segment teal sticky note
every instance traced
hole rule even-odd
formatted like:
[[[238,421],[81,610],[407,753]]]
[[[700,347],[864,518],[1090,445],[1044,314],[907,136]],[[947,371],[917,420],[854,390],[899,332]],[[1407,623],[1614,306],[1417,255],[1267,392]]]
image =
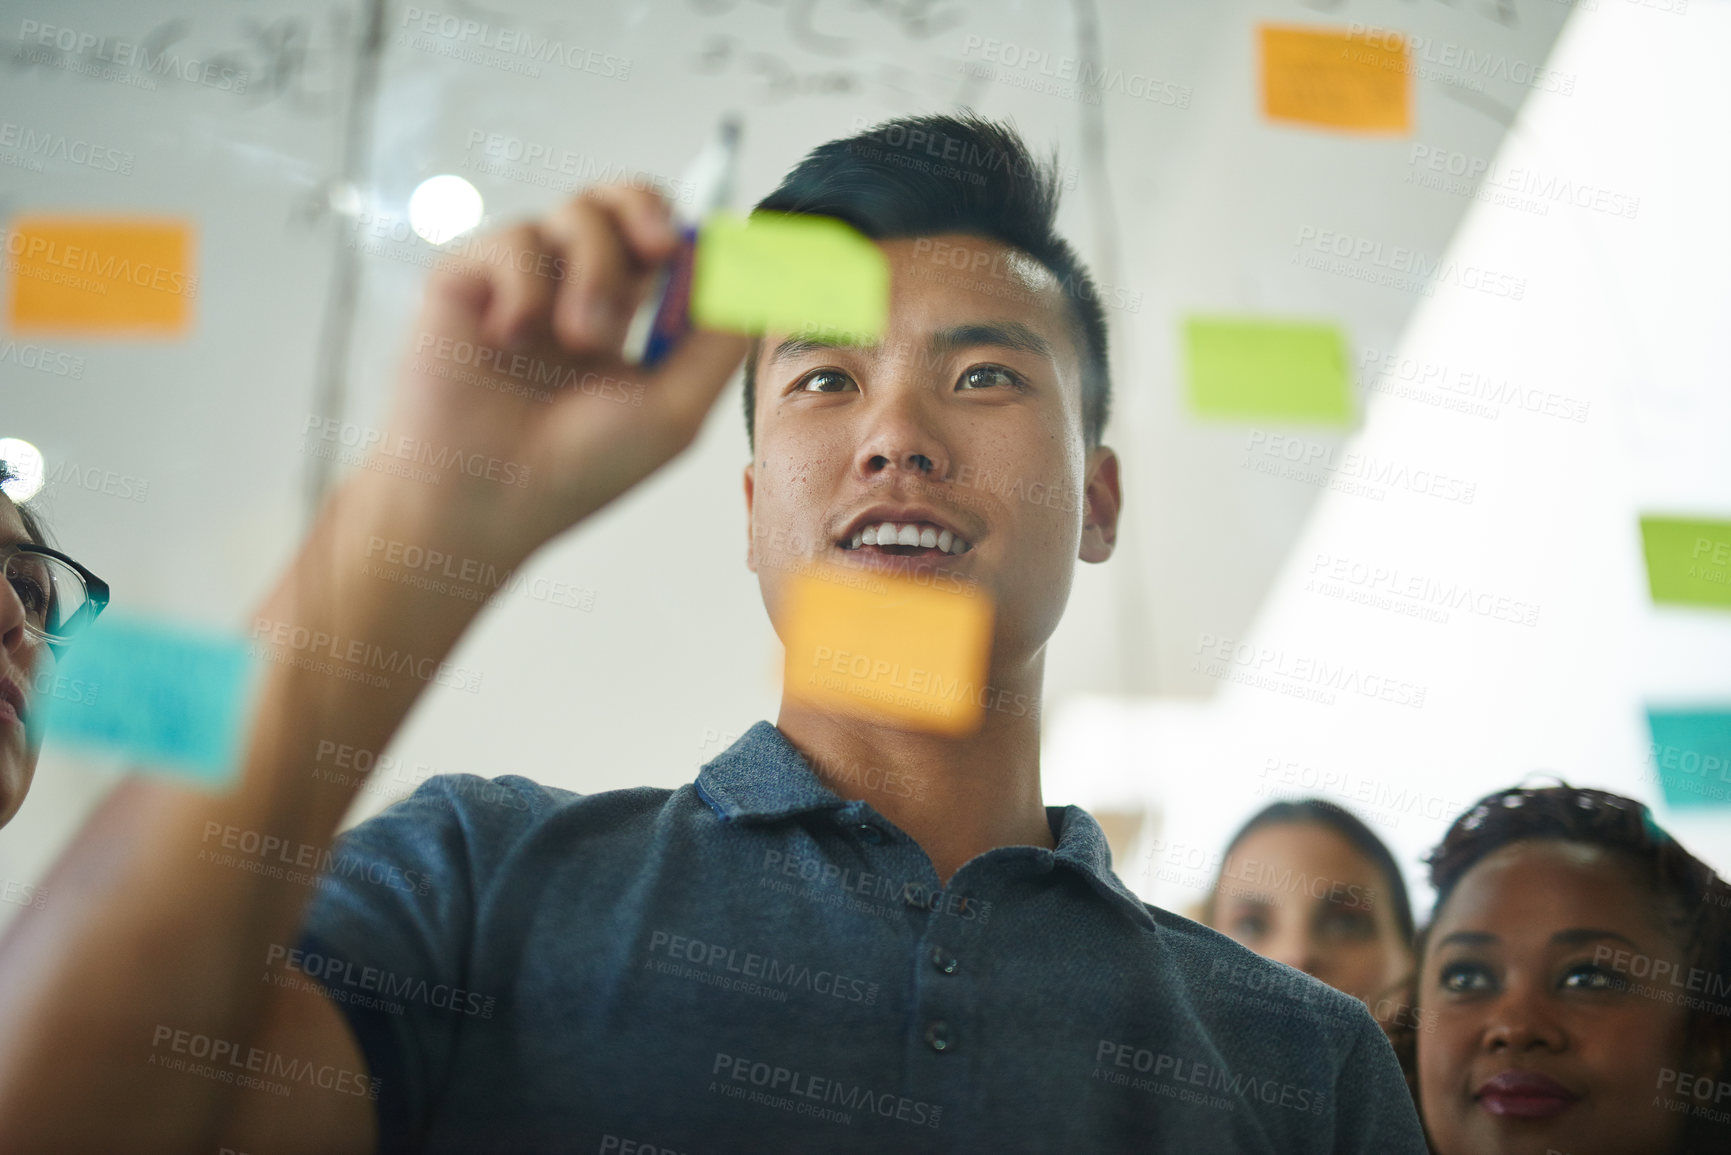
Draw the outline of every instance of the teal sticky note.
[[[1354,403],[1346,340],[1338,327],[1327,323],[1282,321],[1257,318],[1197,317],[1185,321],[1183,340],[1188,403],[1197,416],[1235,420],[1350,425],[1354,418]]]
[[[1666,802],[1676,808],[1731,806],[1731,704],[1723,708],[1648,709],[1648,718],[1652,736],[1652,758]]]
[[[1651,597],[1654,603],[1731,608],[1731,520],[1644,515],[1640,522]]]
[[[747,219],[718,213],[702,225],[694,261],[690,312],[694,321],[703,327],[753,333],[778,332],[836,336],[857,344],[877,342],[887,326],[890,284],[888,261],[874,242],[838,220],[817,216],[757,212]]]
[[[248,711],[257,678],[257,666],[244,640],[234,635],[183,627],[110,613],[72,640],[50,678],[37,678],[36,706],[45,712],[46,742],[118,753],[145,767],[164,770],[207,783],[219,783],[237,772]]]

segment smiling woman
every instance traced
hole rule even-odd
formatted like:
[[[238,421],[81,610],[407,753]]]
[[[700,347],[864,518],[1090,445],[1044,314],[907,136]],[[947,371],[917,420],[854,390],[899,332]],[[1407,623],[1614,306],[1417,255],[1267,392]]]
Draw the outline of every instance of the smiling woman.
[[[1438,902],[1432,922],[1420,938],[1420,961],[1413,998],[1420,1013],[1392,1032],[1434,1149],[1440,1155],[1539,1155],[1552,1150],[1578,1155],[1700,1155],[1727,1150],[1731,1124],[1731,887],[1656,825],[1642,804],[1608,792],[1561,787],[1507,790],[1488,796],[1456,821],[1429,860]]]

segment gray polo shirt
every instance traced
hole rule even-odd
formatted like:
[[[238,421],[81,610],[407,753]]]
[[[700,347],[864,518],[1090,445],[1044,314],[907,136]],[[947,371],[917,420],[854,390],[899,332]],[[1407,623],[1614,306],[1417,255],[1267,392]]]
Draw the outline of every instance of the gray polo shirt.
[[[273,951],[276,981],[321,982],[346,1013],[378,1084],[382,1151],[612,1152],[639,1155],[739,1152],[1327,1152],[1425,1155],[1420,1128],[1389,1044],[1361,1004],[1186,919],[1142,903],[1114,876],[1101,828],[1078,806],[1046,808],[1057,849],[1002,847],[973,858],[943,888],[923,851],[870,806],[832,793],[773,725],[761,721],[683,787],[580,795],[515,777],[440,776],[338,840],[343,872],[325,877],[295,952]]]

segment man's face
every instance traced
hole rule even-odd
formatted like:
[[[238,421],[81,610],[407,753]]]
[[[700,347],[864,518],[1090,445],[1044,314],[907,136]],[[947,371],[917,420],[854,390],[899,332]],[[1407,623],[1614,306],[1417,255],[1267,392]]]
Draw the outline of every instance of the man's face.
[[[1116,457],[1109,448],[1084,449],[1079,352],[1066,300],[1050,271],[998,242],[960,235],[882,241],[892,277],[888,327],[881,344],[867,347],[819,345],[768,333],[756,355],[755,461],[744,472],[750,527],[748,558],[778,632],[789,572],[811,561],[898,572],[953,590],[957,580],[977,582],[996,606],[994,661],[1022,661],[1036,654],[1056,627],[1068,597],[1075,558],[1102,562],[1112,553],[1119,502]],[[885,522],[949,530],[949,553],[930,545],[853,545],[861,530]]]

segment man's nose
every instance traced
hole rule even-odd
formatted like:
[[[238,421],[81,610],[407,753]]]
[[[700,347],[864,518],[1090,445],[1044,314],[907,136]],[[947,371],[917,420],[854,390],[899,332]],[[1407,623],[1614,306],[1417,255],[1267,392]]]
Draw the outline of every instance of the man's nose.
[[[914,388],[895,390],[877,401],[857,451],[856,466],[861,475],[869,478],[891,469],[923,477],[948,475],[950,455],[937,427],[931,401]]]

